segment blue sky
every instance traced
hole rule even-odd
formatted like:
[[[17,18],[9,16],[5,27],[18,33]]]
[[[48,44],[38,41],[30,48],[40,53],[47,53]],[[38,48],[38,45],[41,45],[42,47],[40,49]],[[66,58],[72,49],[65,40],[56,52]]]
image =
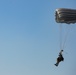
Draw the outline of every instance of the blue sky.
[[[76,56],[76,27],[74,23],[72,26],[69,26],[71,29],[67,38],[66,44],[66,48],[63,50],[65,51],[64,54],[65,61],[60,63],[58,67],[55,67],[54,64],[56,63],[56,59],[60,50],[60,46],[59,29],[59,25],[55,20],[55,12],[56,8],[70,8],[75,9],[76,7],[76,1],[74,0],[37,0],[0,0],[0,74],[3,75],[75,75],[76,73],[76,59],[74,59]],[[67,25],[68,26],[67,24],[63,24],[63,25]]]

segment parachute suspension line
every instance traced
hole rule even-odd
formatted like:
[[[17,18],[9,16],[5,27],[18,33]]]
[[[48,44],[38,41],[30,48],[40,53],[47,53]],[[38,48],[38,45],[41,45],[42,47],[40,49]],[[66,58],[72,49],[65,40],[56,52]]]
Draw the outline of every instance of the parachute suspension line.
[[[64,27],[61,23],[59,27],[60,27],[60,50],[62,50],[66,47],[66,43],[69,32],[71,28],[70,29],[70,25],[66,26],[68,25],[64,25]],[[65,29],[65,27],[66,27],[66,28]]]
[[[63,49],[67,47],[65,46],[69,33],[73,30],[74,26],[72,25],[68,25],[67,27],[67,31],[65,37],[63,45]]]
[[[64,49],[66,47],[66,41],[67,41],[68,36],[70,29],[69,25],[65,27],[67,27],[65,31],[66,31],[63,41],[64,41],[63,44],[62,48]],[[67,30],[67,31],[66,30]]]
[[[60,50],[62,50],[62,25],[60,23],[59,27],[60,31],[59,30],[60,34]]]
[[[64,50],[62,49],[66,48],[66,44],[68,36],[70,32],[71,30],[72,32],[73,25],[64,25],[66,26],[60,25],[60,50]],[[66,27],[66,28],[65,29],[65,27]]]

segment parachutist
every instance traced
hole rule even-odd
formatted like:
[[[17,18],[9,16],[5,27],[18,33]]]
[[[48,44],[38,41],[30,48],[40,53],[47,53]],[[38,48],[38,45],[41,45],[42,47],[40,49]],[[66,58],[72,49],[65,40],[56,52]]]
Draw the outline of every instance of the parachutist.
[[[76,23],[76,9],[69,9],[69,8],[58,8],[58,9],[56,9],[56,11],[55,11],[55,19],[57,23],[65,23],[69,25],[72,24]],[[65,44],[67,39],[67,35],[68,35],[70,29],[67,29],[67,30],[65,29],[65,26],[62,26],[60,25],[60,48],[63,49],[65,48]],[[57,59],[57,62],[56,62],[55,66],[58,66],[61,61],[64,61],[63,55],[62,55],[63,50],[61,50]],[[63,34],[62,33],[64,33],[65,36],[64,37],[62,36]],[[65,34],[66,31],[68,32]],[[64,31],[62,29],[64,29]],[[67,28],[67,25],[66,25]],[[66,31],[65,30],[66,30]],[[64,31],[65,31],[65,32]],[[64,40],[63,40],[64,39]]]
[[[59,53],[59,58],[58,56],[57,61],[55,65],[56,66],[58,66],[61,61],[65,61],[64,60],[62,53],[63,51],[62,49]]]

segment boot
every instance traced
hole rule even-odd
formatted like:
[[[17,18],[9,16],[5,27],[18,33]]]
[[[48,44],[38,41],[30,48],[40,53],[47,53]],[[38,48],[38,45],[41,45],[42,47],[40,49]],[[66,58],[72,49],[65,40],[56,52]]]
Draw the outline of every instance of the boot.
[[[58,66],[57,62],[56,64],[53,65]]]

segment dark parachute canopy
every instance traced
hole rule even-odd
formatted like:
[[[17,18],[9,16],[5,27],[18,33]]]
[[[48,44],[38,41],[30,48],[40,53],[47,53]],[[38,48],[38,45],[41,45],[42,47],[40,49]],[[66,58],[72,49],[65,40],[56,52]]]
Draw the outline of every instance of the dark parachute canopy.
[[[74,9],[61,8],[58,9],[57,8],[55,14],[56,18],[55,19],[57,23],[68,23],[66,24],[76,23],[76,10]]]

